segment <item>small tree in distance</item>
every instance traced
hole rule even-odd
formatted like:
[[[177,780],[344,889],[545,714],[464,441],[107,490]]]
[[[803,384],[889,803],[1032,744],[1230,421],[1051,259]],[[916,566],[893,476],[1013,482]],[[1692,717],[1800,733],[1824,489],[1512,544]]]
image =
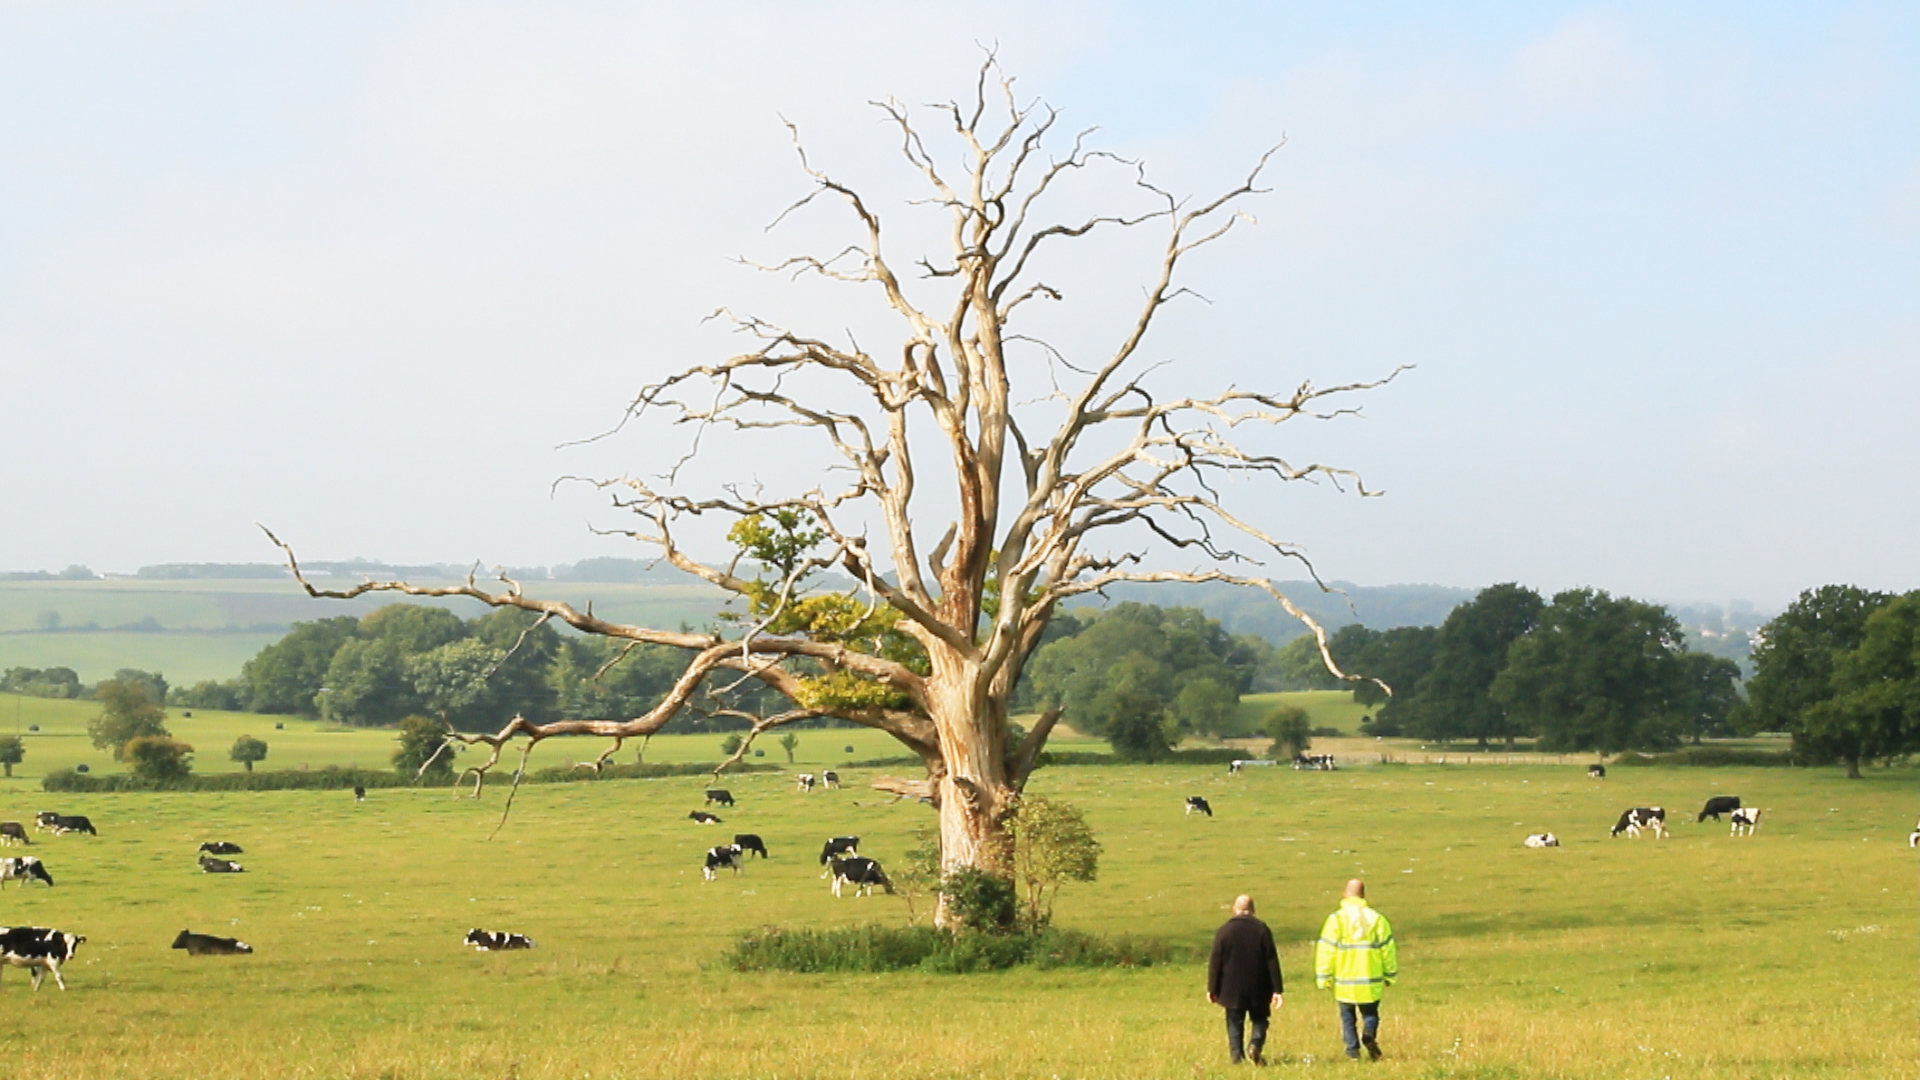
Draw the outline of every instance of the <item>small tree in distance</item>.
[[[1273,741],[1268,751],[1270,757],[1290,759],[1310,748],[1312,726],[1307,711],[1298,705],[1283,704],[1276,707],[1269,715],[1264,724],[1264,731]]]
[[[254,763],[263,760],[268,754],[268,743],[248,735],[242,735],[236,739],[230,750],[230,760],[241,763],[247,772],[252,772]]]
[[[742,748],[745,740],[739,733],[731,733],[723,738],[721,745],[721,753],[729,757],[738,754]]]
[[[139,779],[161,782],[181,781],[191,774],[191,758],[194,748],[189,744],[163,736],[142,736],[130,740],[124,747],[123,757],[130,763],[132,774]]]
[[[448,729],[439,722],[423,716],[409,716],[400,724],[399,747],[393,759],[397,771],[406,775],[417,776],[424,782],[433,781],[446,782],[452,779],[452,749],[447,742]]]
[[[800,741],[798,736],[792,732],[785,732],[777,742],[785,753],[788,764],[794,764],[795,753]]]
[[[125,759],[125,749],[132,740],[143,737],[165,738],[170,734],[164,723],[164,712],[153,698],[147,685],[141,682],[115,679],[102,682],[95,690],[95,697],[103,704],[103,713],[89,723],[89,734],[96,748],[112,750],[116,759]]]
[[[18,735],[0,736],[0,768],[4,768],[4,776],[11,778],[13,766],[22,762],[24,755],[24,742]]]

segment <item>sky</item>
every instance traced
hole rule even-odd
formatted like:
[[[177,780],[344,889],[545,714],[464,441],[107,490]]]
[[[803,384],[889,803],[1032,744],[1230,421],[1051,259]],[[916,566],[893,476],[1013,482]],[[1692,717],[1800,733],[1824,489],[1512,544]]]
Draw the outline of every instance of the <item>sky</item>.
[[[643,554],[601,490],[562,478],[660,474],[675,433],[641,424],[601,440],[641,385],[740,347],[708,314],[724,306],[876,342],[893,330],[871,296],[764,273],[745,265],[853,242],[845,215],[817,206],[768,228],[808,188],[784,124],[795,124],[813,161],[873,193],[889,222],[912,222],[913,179],[870,101],[939,102],[969,95],[986,49],[1032,98],[1170,191],[1195,198],[1232,187],[1277,143],[1248,220],[1188,265],[1196,299],[1169,313],[1148,348],[1170,387],[1336,385],[1409,369],[1362,400],[1364,418],[1286,428],[1285,454],[1359,469],[1379,497],[1295,484],[1234,492],[1252,520],[1308,552],[1322,576],[1368,584],[1590,586],[1649,600],[1779,605],[1822,583],[1915,589],[1920,503],[1920,8],[1900,3],[1766,4],[559,3],[0,3],[0,571],[275,560],[263,523],[311,558],[538,565]],[[1060,276],[1078,285],[1044,324],[1076,349],[1114,339],[1152,265],[1150,245],[1101,242],[1061,255]],[[790,489],[820,482],[817,453],[714,439],[697,480]],[[1092,180],[1058,204],[1066,214],[1128,193]]]

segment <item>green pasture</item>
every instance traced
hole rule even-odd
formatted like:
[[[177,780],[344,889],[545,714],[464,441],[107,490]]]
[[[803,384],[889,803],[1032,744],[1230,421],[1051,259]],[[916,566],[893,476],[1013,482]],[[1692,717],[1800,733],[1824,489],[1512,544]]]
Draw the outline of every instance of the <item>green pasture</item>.
[[[166,709],[170,734],[195,746],[194,770],[205,773],[236,772],[244,768],[227,757],[237,737],[248,734],[269,743],[268,755],[256,770],[341,767],[386,768],[397,745],[397,732],[385,729],[345,728],[296,717],[175,708]],[[97,702],[0,694],[0,734],[20,734],[26,758],[14,768],[15,783],[30,782],[35,787],[45,774],[85,762],[95,774],[125,771],[125,767],[91,744],[86,727],[101,711]],[[893,738],[867,729],[792,728],[799,741],[792,764],[797,769],[830,767],[847,762],[899,757],[905,753]],[[648,762],[673,763],[719,761],[723,734],[663,734],[645,742],[630,740],[613,760],[629,764],[643,754]],[[598,756],[605,742],[564,739],[545,742],[530,756],[529,767],[563,766]],[[763,764],[788,764],[777,733],[761,737],[754,745],[764,755],[748,759]],[[1069,732],[1049,743],[1054,749],[1104,752],[1108,744]],[[461,766],[482,762],[482,750],[466,749],[458,759]]]
[[[899,898],[832,899],[814,858],[824,836],[854,832],[882,862],[899,859],[931,811],[866,790],[860,769],[845,790],[801,795],[778,773],[730,777],[739,804],[718,828],[693,825],[702,778],[523,787],[498,837],[503,789],[475,801],[422,790],[376,791],[361,805],[341,791],[47,796],[28,784],[0,787],[0,820],[27,820],[40,808],[90,815],[100,837],[32,835],[58,885],[0,892],[0,923],[57,926],[89,937],[67,975],[72,990],[29,993],[23,971],[0,973],[0,1028],[11,1076],[27,1078],[855,1077],[1198,1077],[1231,1075],[1198,960],[1140,970],[1016,972],[978,976],[736,974],[714,963],[733,935],[757,928],[905,920]],[[1633,769],[1593,782],[1577,766],[1372,766],[1327,773],[1185,767],[1055,767],[1037,773],[1032,790],[1083,806],[1106,847],[1099,881],[1064,893],[1057,921],[1081,930],[1161,936],[1197,958],[1236,892],[1252,892],[1280,941],[1289,990],[1268,1050],[1283,1075],[1346,1075],[1331,1004],[1311,989],[1309,944],[1347,876],[1361,875],[1398,930],[1403,972],[1384,1009],[1384,1060],[1369,1075],[1412,1078],[1911,1077],[1915,1059],[1916,854],[1904,844],[1917,808],[1913,770],[1882,770],[1848,783],[1833,770]],[[738,830],[762,834],[774,857],[710,884],[700,879],[700,853]],[[1705,796],[1727,792],[1768,811],[1757,837],[1739,840],[1691,815]],[[1605,831],[1622,807],[1664,804],[1676,823],[1669,841],[1609,839]],[[251,957],[190,957],[166,948],[180,928],[240,937],[258,949]],[[477,955],[459,944],[470,927],[527,932],[540,946],[528,953]],[[198,874],[193,848],[214,837],[243,844],[245,875]],[[1559,833],[1563,849],[1528,851],[1518,841],[1539,829]],[[1207,796],[1215,818],[1183,815],[1188,794]]]
[[[158,580],[117,578],[86,581],[0,581],[0,670],[14,666],[72,668],[89,684],[126,667],[162,672],[175,684],[232,679],[259,649],[279,639],[292,623],[346,615],[363,616],[388,603],[428,603],[445,607],[469,619],[487,610],[470,600],[419,598],[372,594],[351,601],[313,600],[289,580]],[[705,584],[597,583],[540,582],[541,597],[567,601],[613,619],[661,626],[708,625],[722,606],[722,595]],[[357,579],[342,579],[340,588],[357,583]],[[322,577],[315,582],[324,587],[333,582]]]
[[[1243,695],[1239,701],[1234,723],[1235,731],[1252,735],[1261,732],[1266,721],[1276,706],[1286,704],[1302,707],[1307,713],[1313,727],[1329,727],[1351,734],[1358,732],[1361,719],[1371,714],[1372,708],[1354,703],[1350,690],[1276,692]]]

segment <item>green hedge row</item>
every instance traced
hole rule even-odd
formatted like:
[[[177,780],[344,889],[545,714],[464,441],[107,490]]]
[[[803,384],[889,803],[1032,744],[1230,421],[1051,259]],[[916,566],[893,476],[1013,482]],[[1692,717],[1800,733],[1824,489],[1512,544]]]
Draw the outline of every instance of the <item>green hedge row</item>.
[[[1615,759],[1614,764],[1631,767],[1646,766],[1706,766],[1715,767],[1738,766],[1771,767],[1806,766],[1814,763],[1797,756],[1793,751],[1726,747],[1698,746],[1659,754],[1627,753]]]
[[[42,779],[42,789],[49,792],[93,793],[175,791],[341,790],[354,788],[451,787],[452,781],[416,781],[412,774],[331,766],[312,770],[284,770],[190,775],[179,780],[160,782],[124,774],[80,774],[69,769],[52,772]],[[711,775],[713,763],[654,763],[633,765],[609,765],[596,775],[591,769],[556,767],[529,771],[523,783],[550,783]],[[735,765],[733,772],[777,771],[772,765]],[[492,783],[511,782],[511,770],[494,772]]]
[[[736,971],[845,972],[875,973],[913,969],[940,974],[961,974],[1024,967],[1044,969],[1064,968],[1147,967],[1170,963],[1177,951],[1163,940],[1129,937],[1104,938],[1082,932],[1052,928],[1029,934],[953,933],[929,927],[898,928],[870,925],[816,930],[786,930],[771,926],[739,938],[723,958]]]

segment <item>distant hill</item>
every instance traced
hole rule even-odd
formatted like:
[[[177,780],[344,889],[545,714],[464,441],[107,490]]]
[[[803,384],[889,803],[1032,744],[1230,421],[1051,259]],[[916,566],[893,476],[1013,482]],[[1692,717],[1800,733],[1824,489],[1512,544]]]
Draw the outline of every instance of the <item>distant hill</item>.
[[[1362,586],[1345,582],[1330,583],[1331,592],[1310,581],[1276,582],[1285,596],[1330,631],[1356,622],[1378,631],[1403,626],[1438,626],[1457,605],[1472,599],[1480,590],[1432,585]],[[1307,633],[1306,627],[1263,591],[1216,582],[1212,583],[1122,584],[1106,590],[1107,600],[1202,608],[1232,633],[1250,633],[1280,644]]]

